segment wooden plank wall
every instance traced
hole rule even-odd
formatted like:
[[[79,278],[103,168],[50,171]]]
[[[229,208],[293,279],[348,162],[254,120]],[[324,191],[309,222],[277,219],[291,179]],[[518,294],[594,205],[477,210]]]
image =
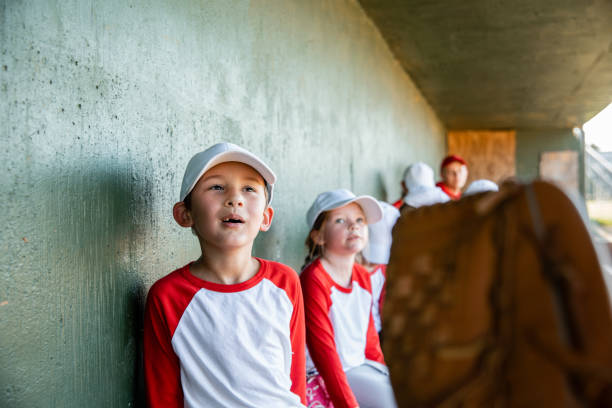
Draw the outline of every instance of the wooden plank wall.
[[[489,130],[462,130],[460,131],[448,131],[447,138],[448,154],[457,154],[463,157],[468,163],[469,175],[467,185],[472,181],[478,179],[490,179],[498,184],[507,178],[516,176],[515,152],[516,148],[516,131],[512,130],[505,131]]]

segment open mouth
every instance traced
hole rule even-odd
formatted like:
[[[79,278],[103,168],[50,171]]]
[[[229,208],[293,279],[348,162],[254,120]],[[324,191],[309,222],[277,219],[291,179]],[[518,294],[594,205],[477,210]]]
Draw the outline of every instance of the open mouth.
[[[237,216],[230,216],[222,219],[222,222],[225,223],[239,224],[244,223],[244,221],[241,217]]]

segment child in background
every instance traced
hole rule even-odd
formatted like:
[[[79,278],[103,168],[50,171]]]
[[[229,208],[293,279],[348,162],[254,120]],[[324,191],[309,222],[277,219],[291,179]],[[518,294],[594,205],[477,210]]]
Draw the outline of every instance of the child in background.
[[[440,169],[442,180],[435,185],[440,187],[443,191],[452,200],[457,200],[461,198],[461,192],[467,180],[468,174],[467,162],[461,157],[457,155],[449,155],[443,159]]]
[[[432,205],[449,201],[450,199],[443,191],[442,189],[434,185],[434,176],[433,169],[425,163],[419,162],[410,165],[407,169],[405,173],[403,182],[406,187],[406,194],[403,199],[403,208],[408,207],[413,209],[419,207]]]
[[[318,196],[307,213],[307,221],[311,230],[307,240],[308,254],[305,267],[300,275],[305,301],[306,333],[309,355],[308,370],[315,366],[323,379],[335,408],[356,407],[395,407],[393,393],[372,315],[372,292],[369,274],[365,268],[355,262],[355,256],[366,246],[368,235],[367,222],[376,222],[382,218],[382,209],[374,198],[367,196],[357,197],[348,190],[341,189],[325,192]]]
[[[379,221],[372,224],[368,224],[369,238],[368,243],[362,252],[362,265],[369,271],[373,298],[372,313],[376,329],[380,336],[382,326],[381,323],[382,309],[384,300],[386,276],[386,266],[389,260],[392,241],[392,229],[400,215],[399,210],[392,205],[379,200],[383,213],[383,218]]]
[[[190,228],[200,243],[201,257],[159,280],[149,290],[145,313],[144,340],[144,360],[148,402],[150,408],[207,407],[303,407],[305,402],[305,334],[302,295],[298,275],[290,268],[282,264],[252,257],[253,242],[258,232],[269,230],[273,216],[270,204],[276,177],[270,168],[252,153],[230,143],[219,143],[195,155],[188,164],[183,179],[179,202],[174,206],[173,215],[179,226]]]
[[[434,180],[434,174],[432,168],[428,165],[422,162],[411,163],[405,170],[401,184],[402,190],[402,198],[391,204],[400,211],[407,206],[413,208],[417,208],[426,205],[432,205],[437,203],[449,201],[450,199],[446,193],[439,187],[436,187]]]
[[[498,185],[494,182],[490,180],[484,179],[480,179],[474,181],[468,186],[463,195],[466,196],[477,194],[485,192],[495,192],[499,191]]]

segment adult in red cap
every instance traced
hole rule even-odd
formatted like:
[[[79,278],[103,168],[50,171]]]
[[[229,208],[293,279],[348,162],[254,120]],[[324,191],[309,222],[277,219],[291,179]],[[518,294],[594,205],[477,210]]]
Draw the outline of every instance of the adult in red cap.
[[[451,200],[458,200],[461,196],[461,190],[464,186],[467,180],[468,173],[466,161],[461,157],[457,155],[450,155],[445,157],[441,164],[441,172],[442,180],[435,185],[439,187],[449,196]]]

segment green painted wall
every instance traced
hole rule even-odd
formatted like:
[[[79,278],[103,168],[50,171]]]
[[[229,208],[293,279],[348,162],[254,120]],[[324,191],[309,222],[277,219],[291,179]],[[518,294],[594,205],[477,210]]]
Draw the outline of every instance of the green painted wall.
[[[581,150],[581,141],[573,135],[572,129],[534,130],[522,130],[518,129],[516,135],[516,172],[517,176],[520,180],[527,181],[533,180],[539,176],[539,165],[541,154],[548,151],[574,150],[579,152],[579,168],[580,174],[584,174],[583,160]],[[579,176],[580,187],[582,191],[584,184],[584,177]]]
[[[322,1],[117,1],[22,1],[0,0],[0,162],[1,180],[0,297],[0,400],[3,407],[121,407],[142,405],[139,376],[141,315],[146,290],[155,280],[198,256],[197,243],[190,231],[181,229],[172,221],[171,208],[177,198],[184,166],[193,153],[221,140],[237,142],[265,158],[280,177],[275,195],[276,216],[272,230],[258,238],[256,254],[299,267],[304,255],[305,211],[321,190],[342,187],[392,200],[399,196],[399,178],[406,163],[419,159],[435,166],[445,152],[443,126],[391,54],[375,27],[354,0]]]

